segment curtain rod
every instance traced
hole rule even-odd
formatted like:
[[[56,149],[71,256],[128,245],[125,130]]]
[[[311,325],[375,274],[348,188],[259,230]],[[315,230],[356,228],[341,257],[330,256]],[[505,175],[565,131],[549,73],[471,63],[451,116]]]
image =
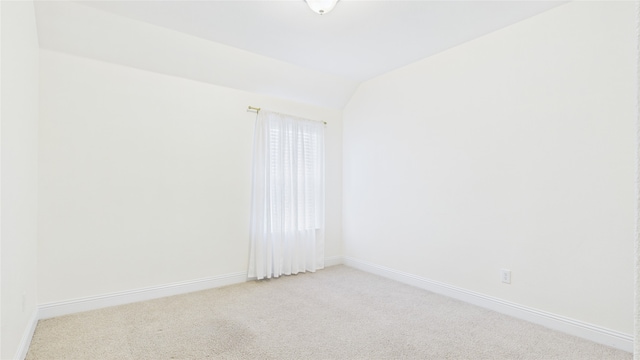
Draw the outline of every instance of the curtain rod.
[[[247,112],[254,111],[257,113],[259,113],[261,109],[262,108],[257,107],[249,106],[248,105]],[[323,124],[326,125],[327,125],[327,122],[323,121]]]

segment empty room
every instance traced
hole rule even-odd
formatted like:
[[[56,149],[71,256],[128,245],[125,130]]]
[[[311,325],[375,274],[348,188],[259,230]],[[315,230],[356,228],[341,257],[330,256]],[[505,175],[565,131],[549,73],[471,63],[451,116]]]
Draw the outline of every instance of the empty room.
[[[0,6],[0,359],[631,359],[638,355],[637,335],[638,97],[638,29],[640,6],[637,1],[376,1],[361,0],[147,1],[1,1]]]

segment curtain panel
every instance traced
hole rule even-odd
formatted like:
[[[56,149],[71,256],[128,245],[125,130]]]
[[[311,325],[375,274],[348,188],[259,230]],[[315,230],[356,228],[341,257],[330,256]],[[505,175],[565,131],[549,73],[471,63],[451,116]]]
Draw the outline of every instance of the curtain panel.
[[[324,268],[324,173],[325,169],[324,148],[324,123],[276,113],[260,109],[256,119],[253,154],[250,264],[249,264],[248,277],[259,279],[276,277]]]

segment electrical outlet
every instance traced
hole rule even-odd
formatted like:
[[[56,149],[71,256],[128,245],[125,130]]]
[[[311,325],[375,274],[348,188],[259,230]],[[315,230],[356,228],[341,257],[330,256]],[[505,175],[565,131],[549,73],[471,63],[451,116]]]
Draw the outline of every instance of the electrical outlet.
[[[507,269],[501,269],[501,279],[502,283],[510,284],[511,282],[511,271]]]

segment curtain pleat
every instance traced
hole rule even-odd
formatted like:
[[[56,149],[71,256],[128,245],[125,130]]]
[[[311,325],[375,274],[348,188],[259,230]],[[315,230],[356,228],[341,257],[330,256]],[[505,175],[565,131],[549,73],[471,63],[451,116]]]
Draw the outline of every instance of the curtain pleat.
[[[251,230],[251,244],[248,277],[260,279],[275,277],[324,268],[324,127],[323,123],[261,110],[256,118],[253,155]]]

